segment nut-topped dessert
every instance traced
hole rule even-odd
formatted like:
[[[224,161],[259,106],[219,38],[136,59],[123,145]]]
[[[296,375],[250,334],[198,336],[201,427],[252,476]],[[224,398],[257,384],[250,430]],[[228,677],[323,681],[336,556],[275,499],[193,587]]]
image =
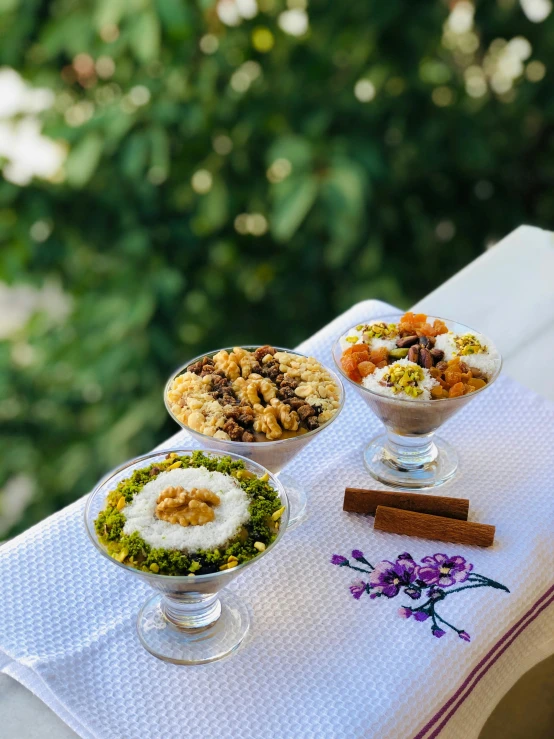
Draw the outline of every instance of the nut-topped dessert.
[[[211,356],[206,356],[190,365],[170,382],[166,390],[166,402],[170,411],[177,420],[192,430],[219,440],[226,440],[252,443],[279,440],[302,435],[319,428],[333,418],[340,406],[338,384],[326,369],[315,359],[265,345],[254,350],[236,346],[232,351],[222,350]]]
[[[166,459],[134,471],[130,477],[121,481],[107,496],[105,508],[99,513],[94,523],[99,540],[114,559],[139,570],[168,575],[199,575],[231,569],[263,552],[274,540],[279,530],[281,516],[285,509],[267,474],[258,477],[246,468],[241,460],[209,456],[197,451],[190,455],[168,454]]]
[[[235,578],[270,554],[287,528],[290,509],[288,498],[280,481],[268,470],[254,461],[235,454],[210,450],[203,452],[186,448],[155,451],[129,461],[103,479],[88,497],[84,512],[86,530],[93,544],[101,554],[121,571],[153,589],[138,613],[137,633],[142,645],[157,658],[179,665],[205,664],[226,657],[237,650],[250,628],[250,610],[236,593],[226,587]],[[255,587],[256,578],[248,584]]]
[[[372,439],[363,453],[367,469],[374,478],[390,486],[407,489],[424,489],[443,484],[455,474],[458,464],[456,451],[444,440],[434,435],[438,428],[494,382],[500,373],[502,362],[500,355],[490,340],[467,326],[454,321],[410,312],[386,316],[372,322],[359,323],[337,339],[333,348],[333,355],[336,365],[383,424],[387,432]]]
[[[340,341],[342,352],[341,367],[350,379],[379,394],[400,397],[405,400],[435,400],[456,397],[468,394],[485,386],[496,371],[500,362],[497,350],[479,334],[473,333],[460,334],[449,329],[443,320],[437,319],[430,323],[425,314],[414,314],[408,311],[396,324],[380,321],[369,324],[360,324],[343,336]]]

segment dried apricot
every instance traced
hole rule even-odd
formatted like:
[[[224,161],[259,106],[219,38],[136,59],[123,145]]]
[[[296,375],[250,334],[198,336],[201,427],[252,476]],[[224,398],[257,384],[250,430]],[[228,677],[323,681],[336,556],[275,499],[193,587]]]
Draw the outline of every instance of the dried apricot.
[[[449,393],[443,389],[444,388],[439,385],[437,385],[432,388],[430,392],[432,398],[439,399],[447,397],[449,397]]]
[[[386,360],[382,360],[376,364],[376,368],[380,369],[381,368],[385,367],[388,365],[388,361]]]
[[[363,361],[358,364],[357,369],[359,373],[362,378],[373,373],[376,367],[375,364],[370,361]]]
[[[448,386],[451,387],[455,386],[457,384],[461,383],[462,379],[462,373],[452,368],[448,368],[445,372],[445,380]]]
[[[383,361],[388,361],[388,349],[385,347],[381,347],[376,349],[371,350],[370,355],[370,361],[377,365]]]
[[[464,394],[464,385],[462,382],[458,382],[451,387],[450,388],[449,393],[449,397],[458,397]]]
[[[417,336],[434,336],[434,329],[429,323],[425,322],[417,327]]]
[[[475,389],[479,389],[485,386],[486,382],[482,379],[476,378],[472,378],[467,381],[467,384],[475,388]]]
[[[358,353],[362,353],[369,352],[368,345],[363,343],[358,344],[354,345],[350,348],[351,353],[355,354]]]
[[[432,335],[437,336],[448,332],[448,328],[447,327],[443,321],[439,319],[435,319],[433,326],[434,334]]]
[[[361,382],[361,377],[357,367],[358,367],[358,363],[355,357],[351,355],[343,355],[341,359],[341,365],[343,369],[349,378],[357,382]]]

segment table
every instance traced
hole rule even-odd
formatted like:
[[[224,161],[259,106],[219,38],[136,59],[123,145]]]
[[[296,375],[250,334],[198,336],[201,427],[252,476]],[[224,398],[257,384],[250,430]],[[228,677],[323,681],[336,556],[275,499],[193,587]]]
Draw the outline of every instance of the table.
[[[505,372],[537,392],[554,399],[554,387],[544,382],[545,378],[532,372],[527,357],[536,342],[536,332],[542,328],[551,331],[554,339],[554,292],[552,288],[554,273],[554,241],[551,234],[531,227],[521,227],[446,283],[417,304],[414,308],[439,315],[454,315],[459,320],[471,325],[477,325],[486,333],[495,337],[505,359]],[[27,690],[6,676],[0,674],[0,736],[30,739],[36,736],[62,739],[76,735],[57,716]],[[464,715],[472,711],[488,692],[498,694],[498,686],[488,686],[486,677],[481,681],[479,689],[457,714],[456,724],[463,727]],[[524,654],[518,654],[517,642],[500,659],[518,660],[518,673],[522,674],[534,664],[536,657],[531,650]],[[457,736],[456,727],[452,722],[442,736]],[[541,623],[538,618],[529,628],[540,633]],[[511,315],[510,330],[506,330],[506,315]],[[525,343],[521,349],[521,337],[525,337]],[[502,687],[505,693],[511,683]],[[531,332],[527,331],[530,325],[536,329]]]

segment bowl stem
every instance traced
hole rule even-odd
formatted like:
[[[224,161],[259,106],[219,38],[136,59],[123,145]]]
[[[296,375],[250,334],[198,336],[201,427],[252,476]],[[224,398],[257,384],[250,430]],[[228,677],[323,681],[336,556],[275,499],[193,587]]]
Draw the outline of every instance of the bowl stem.
[[[219,619],[221,612],[221,604],[217,594],[207,595],[199,593],[183,593],[172,595],[164,595],[160,604],[162,612],[166,619],[177,628],[183,630],[203,629],[209,626]]]
[[[387,442],[385,447],[385,451],[389,465],[393,466],[400,470],[410,470],[419,469],[434,462],[438,453],[437,448],[433,441],[434,432],[425,435],[411,436],[399,435],[388,429],[387,430]]]

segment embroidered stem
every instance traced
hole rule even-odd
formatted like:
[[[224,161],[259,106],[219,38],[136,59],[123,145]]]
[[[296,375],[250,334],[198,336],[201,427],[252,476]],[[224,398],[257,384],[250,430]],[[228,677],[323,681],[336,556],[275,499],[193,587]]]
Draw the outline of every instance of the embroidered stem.
[[[398,610],[398,615],[405,619],[414,616],[414,620],[421,622],[431,619],[431,630],[434,637],[441,638],[448,632],[440,626],[455,632],[465,642],[471,642],[470,634],[446,621],[437,611],[438,605],[449,595],[467,590],[488,587],[510,593],[509,589],[500,583],[473,571],[473,565],[460,555],[451,556],[441,553],[424,557],[417,563],[408,552],[398,555],[395,561],[385,560],[379,562],[374,567],[359,549],[354,549],[351,556],[356,562],[366,566],[361,567],[351,564],[349,558],[334,553],[330,561],[334,565],[347,568],[364,575],[364,578],[353,582],[349,588],[352,596],[358,601],[366,593],[372,600],[382,598],[387,601],[402,593],[413,600],[424,600],[423,604],[416,606],[401,606]],[[427,597],[422,599],[424,592]]]
[[[437,613],[435,613],[437,619],[454,631],[458,633],[459,633],[464,630],[460,630],[455,627],[444,619]]]

